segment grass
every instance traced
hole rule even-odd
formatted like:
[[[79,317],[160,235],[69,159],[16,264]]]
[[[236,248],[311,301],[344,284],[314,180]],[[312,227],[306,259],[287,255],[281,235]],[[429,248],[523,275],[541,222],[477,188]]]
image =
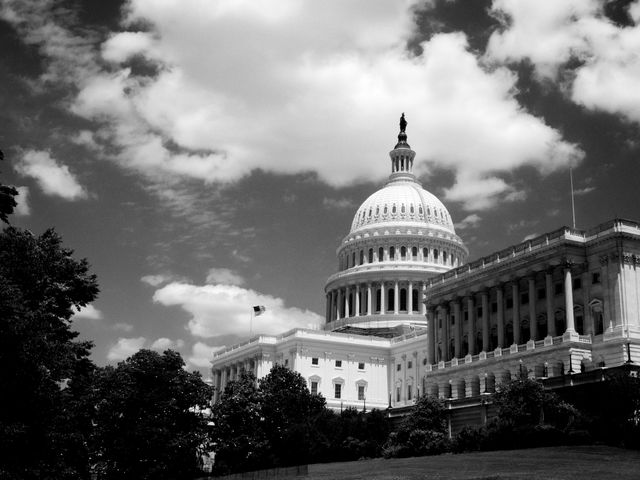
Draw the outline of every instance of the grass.
[[[560,447],[505,451],[484,452],[453,455],[445,455],[399,459],[377,459],[349,462],[310,465],[307,480],[335,479],[348,480],[495,480],[518,479],[579,480],[635,480],[640,479],[640,452],[604,446],[581,446],[577,447]]]

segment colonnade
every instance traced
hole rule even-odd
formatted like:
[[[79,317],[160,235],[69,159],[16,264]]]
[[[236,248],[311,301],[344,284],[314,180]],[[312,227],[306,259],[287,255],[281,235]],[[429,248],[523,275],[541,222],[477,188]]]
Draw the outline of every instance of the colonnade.
[[[426,286],[426,282],[420,282],[394,280],[378,282],[358,283],[335,288],[326,294],[326,321],[331,322],[339,319],[369,315],[381,315],[407,313],[423,316],[426,314],[426,305],[422,302],[423,292]]]
[[[212,379],[214,390],[214,402],[218,401],[228,382],[239,379],[242,372],[245,371],[252,372],[257,378],[259,373],[258,371],[259,357],[255,356],[242,359],[223,366],[219,368],[212,369]]]
[[[351,267],[380,262],[391,261],[410,261],[444,265],[453,268],[460,266],[464,262],[465,254],[454,249],[438,246],[427,247],[417,243],[411,244],[386,245],[377,247],[351,248],[343,250],[338,256],[339,262],[339,270],[345,270]]]
[[[574,283],[570,264],[562,267],[562,284],[554,283],[554,270],[550,269],[544,272],[544,295],[537,281],[538,274],[533,274],[524,279],[519,278],[492,287],[470,292],[452,299],[442,300],[431,298],[427,309],[428,335],[427,344],[427,362],[432,364],[496,349],[524,343],[528,340],[541,340],[540,336],[577,335],[574,313]],[[556,331],[556,296],[560,292],[563,296],[564,319],[566,327],[563,331]],[[584,273],[578,288],[582,293],[584,307],[589,303],[588,275]],[[545,332],[539,331],[538,320],[543,314],[546,318]],[[582,308],[586,326],[590,325],[588,308]],[[510,321],[507,325],[507,309],[511,310]],[[463,346],[463,339],[466,335],[466,341]],[[466,319],[462,316],[463,309]]]

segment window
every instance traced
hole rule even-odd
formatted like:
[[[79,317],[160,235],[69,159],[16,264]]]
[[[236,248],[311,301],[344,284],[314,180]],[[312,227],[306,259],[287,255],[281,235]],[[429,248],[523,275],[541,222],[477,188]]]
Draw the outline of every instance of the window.
[[[599,284],[601,280],[600,279],[600,274],[599,272],[596,272],[592,273],[592,284]]]
[[[394,260],[395,258],[395,247],[391,246],[389,250],[389,256],[390,260]]]
[[[513,308],[513,298],[507,298],[506,303],[506,308]]]
[[[412,398],[412,385],[407,385],[407,400],[411,400]]]
[[[537,291],[537,297],[539,300],[547,298],[546,297],[546,289],[544,288],[539,288]]]
[[[384,251],[382,247],[380,247],[378,251],[378,261],[383,261],[384,259]]]
[[[401,398],[401,387],[399,386],[397,386],[396,391],[396,401],[399,402],[400,402]]]
[[[436,249],[433,250],[433,255],[434,261],[438,262],[438,250]]]
[[[427,365],[427,358],[425,357],[422,362],[423,365]]]
[[[417,247],[412,247],[412,260],[417,261],[418,251]]]
[[[358,400],[364,401],[365,399],[365,386],[363,385],[358,385]]]
[[[319,363],[319,361],[318,357],[313,357],[311,361],[312,365],[318,365]]]
[[[358,365],[358,369],[360,370],[364,370],[365,368],[365,363],[363,362],[359,362]]]
[[[521,302],[524,306],[525,305],[529,303],[529,295],[528,293],[525,293],[521,294]]]
[[[491,309],[492,313],[496,313],[497,311],[497,306],[498,306],[496,302],[495,302],[491,304]]]
[[[337,368],[341,368],[342,366],[342,360],[335,360],[335,367]]]
[[[464,320],[467,321],[469,316],[469,312],[465,310],[464,313]]]
[[[573,288],[574,290],[581,289],[581,278],[577,278],[573,279]]]
[[[563,285],[562,283],[556,283],[554,287],[554,291],[556,295],[562,294],[564,290]]]
[[[364,254],[363,250],[360,250],[359,260],[360,260],[359,264],[362,265],[364,262]]]
[[[397,368],[396,366],[397,371],[401,371],[401,364],[397,364]]]
[[[338,383],[334,384],[334,398],[339,399],[341,398],[341,389],[342,385]]]
[[[423,248],[423,257],[424,261],[427,261],[428,259],[428,248],[424,247],[426,248]]]
[[[401,258],[402,260],[406,260],[406,258],[407,250],[405,246],[402,246],[400,251],[401,253]]]
[[[446,264],[447,260],[447,252],[445,251],[444,250],[442,254],[443,262],[444,263]]]
[[[373,249],[369,249],[368,252],[368,263],[373,263]]]
[[[311,389],[310,389],[312,394],[314,394],[314,395],[318,393],[318,382],[316,381],[312,381],[311,384]]]
[[[407,368],[410,369],[412,368],[412,361],[408,361],[407,364]]]

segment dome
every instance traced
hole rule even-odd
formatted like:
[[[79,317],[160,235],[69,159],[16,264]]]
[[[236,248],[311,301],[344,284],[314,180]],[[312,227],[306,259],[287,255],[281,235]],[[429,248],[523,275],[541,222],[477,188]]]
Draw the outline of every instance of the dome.
[[[364,201],[356,213],[353,220],[350,233],[354,233],[361,230],[373,228],[383,228],[387,225],[415,227],[428,227],[442,229],[455,234],[454,227],[449,213],[446,208],[438,198],[426,190],[415,180],[398,179],[391,181]]]

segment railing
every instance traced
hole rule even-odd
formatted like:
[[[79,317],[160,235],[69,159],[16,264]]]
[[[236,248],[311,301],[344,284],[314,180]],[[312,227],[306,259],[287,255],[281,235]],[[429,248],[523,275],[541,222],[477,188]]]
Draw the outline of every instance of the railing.
[[[518,353],[529,352],[540,349],[549,349],[561,344],[574,342],[588,344],[592,344],[592,339],[590,335],[580,335],[577,339],[575,337],[566,339],[562,336],[551,337],[547,337],[547,341],[542,340],[533,342],[533,349],[531,342],[516,345],[516,348],[512,351],[513,346],[505,348],[499,348],[495,350],[487,352],[483,352],[479,354],[445,362],[441,361],[435,364],[427,364],[426,371],[433,371],[446,369],[454,367],[467,365],[487,360],[498,357],[513,355]]]

